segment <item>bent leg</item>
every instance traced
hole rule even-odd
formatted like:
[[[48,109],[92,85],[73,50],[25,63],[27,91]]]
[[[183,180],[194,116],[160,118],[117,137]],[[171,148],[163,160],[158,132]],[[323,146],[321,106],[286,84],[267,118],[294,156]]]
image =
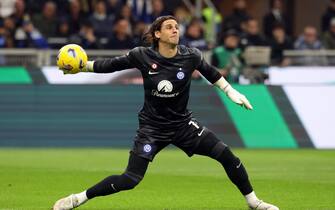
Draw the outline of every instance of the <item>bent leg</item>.
[[[130,155],[127,168],[123,174],[119,175],[113,175],[106,178],[92,187],[86,191],[87,198],[90,199],[99,196],[103,196],[112,194],[121,191],[133,189],[137,185],[138,185],[143,178],[149,164],[149,160],[142,158],[131,152]]]
[[[201,141],[200,141],[198,147],[194,150],[194,154],[204,155],[212,158],[216,160],[221,163],[225,170],[229,178],[238,188],[243,195],[246,195],[254,191],[251,185],[245,168],[239,158],[234,155],[228,146],[221,141],[210,131]]]

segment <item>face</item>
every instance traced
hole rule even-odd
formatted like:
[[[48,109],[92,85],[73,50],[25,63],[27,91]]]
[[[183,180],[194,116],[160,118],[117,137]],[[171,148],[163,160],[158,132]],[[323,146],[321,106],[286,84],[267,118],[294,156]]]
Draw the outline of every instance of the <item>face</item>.
[[[17,0],[15,3],[15,10],[19,12],[23,12],[25,8],[25,2],[22,0]]]
[[[237,36],[229,35],[231,36],[227,36],[224,41],[225,46],[229,48],[236,48],[238,46],[239,42],[239,38]]]
[[[201,32],[202,29],[200,24],[196,22],[191,25],[189,27],[187,31],[187,34],[194,38],[198,38],[202,36],[201,35],[202,30]]]
[[[244,0],[235,0],[235,8],[237,9],[244,10],[246,7],[246,1]]]
[[[72,0],[70,4],[70,8],[71,12],[75,13],[79,13],[81,8],[80,2],[77,0]]]
[[[152,3],[152,7],[153,11],[159,13],[163,10],[164,6],[162,1],[160,0],[153,0]]]
[[[282,1],[280,0],[275,0],[273,4],[273,9],[276,9],[281,10],[282,8]]]
[[[273,36],[276,40],[280,42],[284,41],[285,37],[285,32],[283,28],[275,28],[272,32]]]
[[[115,28],[116,33],[120,34],[121,35],[127,35],[128,33],[129,26],[129,22],[126,20],[119,20],[116,25]]]
[[[250,20],[249,22],[248,20],[247,26],[247,30],[249,34],[255,35],[259,33],[259,29],[258,22],[255,20]]]
[[[68,23],[65,22],[61,24],[59,29],[62,34],[67,34],[69,31],[69,27]]]
[[[311,27],[307,27],[304,32],[304,37],[306,42],[309,43],[314,43],[317,39],[317,32],[315,28]]]
[[[15,23],[13,19],[9,17],[8,17],[4,19],[4,27],[8,29],[13,30],[15,29]]]
[[[331,8],[335,10],[335,1],[331,1],[329,5]]]
[[[175,20],[171,19],[163,22],[161,26],[161,30],[160,31],[156,31],[155,34],[156,37],[159,38],[159,42],[175,45],[177,45],[179,42],[179,26],[177,22]]]
[[[43,12],[44,16],[44,17],[49,18],[50,18],[54,17],[56,13],[56,9],[57,9],[55,4],[53,2],[49,2],[45,4]]]
[[[335,24],[332,24],[330,28],[330,30],[334,35],[335,33]]]
[[[101,1],[102,2],[99,2],[97,3],[95,8],[97,13],[100,14],[105,14],[106,10],[106,8],[105,3]]]
[[[122,16],[128,18],[132,16],[131,9],[129,5],[126,5],[122,7],[121,12]]]

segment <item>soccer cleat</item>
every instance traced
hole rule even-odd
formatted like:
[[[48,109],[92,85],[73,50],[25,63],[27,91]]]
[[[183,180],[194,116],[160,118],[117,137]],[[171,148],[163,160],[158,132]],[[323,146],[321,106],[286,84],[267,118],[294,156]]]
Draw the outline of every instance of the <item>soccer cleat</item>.
[[[80,205],[77,198],[74,194],[73,194],[69,196],[61,199],[57,201],[53,207],[53,210],[70,210],[75,208],[79,206]]]
[[[273,205],[262,201],[263,200],[258,200],[253,206],[249,205],[250,209],[255,210],[279,210],[279,208]]]

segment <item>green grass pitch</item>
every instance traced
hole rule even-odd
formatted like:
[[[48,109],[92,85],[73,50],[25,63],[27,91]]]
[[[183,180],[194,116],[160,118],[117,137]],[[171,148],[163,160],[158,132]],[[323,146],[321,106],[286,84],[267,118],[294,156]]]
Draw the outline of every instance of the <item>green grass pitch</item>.
[[[0,153],[0,209],[21,210],[27,210],[50,209],[54,202],[59,198],[75,192],[79,192],[94,184],[109,175],[122,173],[126,165],[129,151],[125,149],[8,149],[1,148]],[[150,166],[144,179],[134,190],[123,192],[110,196],[93,199],[78,209],[106,210],[225,210],[247,210],[243,197],[228,179],[223,169],[217,162],[205,157],[196,156],[189,158],[180,150],[168,149],[161,152]],[[248,171],[255,190],[260,198],[278,205],[283,210],[335,210],[335,150],[252,150],[234,149],[235,153],[242,159]]]

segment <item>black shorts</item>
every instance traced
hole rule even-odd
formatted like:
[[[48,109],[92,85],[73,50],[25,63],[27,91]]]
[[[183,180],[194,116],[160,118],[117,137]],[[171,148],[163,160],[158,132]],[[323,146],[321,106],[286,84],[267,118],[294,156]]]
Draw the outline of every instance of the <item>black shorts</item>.
[[[171,132],[158,131],[146,126],[140,126],[137,132],[134,143],[133,147],[132,152],[139,156],[147,159],[152,161],[157,153],[164,148],[170,144],[172,144],[181,149],[189,156],[193,155],[195,150],[198,146],[201,140],[205,138],[211,131],[205,127],[201,125],[193,118],[191,121]]]

